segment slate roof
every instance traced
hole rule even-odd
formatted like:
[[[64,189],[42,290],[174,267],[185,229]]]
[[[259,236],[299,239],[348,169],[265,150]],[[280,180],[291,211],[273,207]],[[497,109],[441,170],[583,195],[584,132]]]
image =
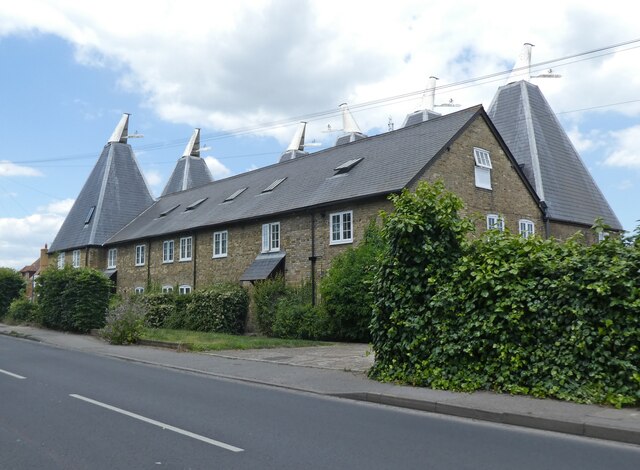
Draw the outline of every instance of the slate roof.
[[[192,229],[217,226],[243,220],[273,217],[277,214],[397,192],[410,185],[431,160],[441,152],[478,116],[483,116],[489,121],[482,106],[476,106],[411,126],[313,153],[214,182],[194,189],[166,195],[109,240],[109,244],[188,231]],[[345,162],[359,158],[363,160],[343,174],[333,170]],[[287,178],[272,191],[262,191],[280,178]],[[247,188],[232,200],[225,202],[228,197],[242,188]],[[188,206],[204,198],[196,208],[187,211]]]
[[[153,204],[154,200],[141,173],[130,144],[110,141],[104,148],[98,160],[49,249],[49,252],[64,251],[89,246],[98,246],[103,244],[111,237],[143,211]]]
[[[202,158],[189,155],[180,158],[177,163],[163,191],[162,196],[172,193],[189,189],[204,185],[210,183],[213,179],[205,162]]]
[[[539,88],[526,81],[519,81],[504,86],[499,89],[489,108],[488,113],[495,126],[519,164],[524,165],[523,171],[540,198],[548,207],[548,215],[551,220],[568,222],[592,226],[597,217],[602,217],[605,223],[617,230],[622,230],[621,224],[593,179]]]

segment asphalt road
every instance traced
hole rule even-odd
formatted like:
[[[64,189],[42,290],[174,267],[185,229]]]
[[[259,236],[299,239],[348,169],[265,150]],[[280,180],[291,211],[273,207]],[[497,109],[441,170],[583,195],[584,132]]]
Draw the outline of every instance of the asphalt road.
[[[0,335],[0,469],[361,469],[634,469],[640,468],[640,447],[422,413],[224,380],[60,349]]]

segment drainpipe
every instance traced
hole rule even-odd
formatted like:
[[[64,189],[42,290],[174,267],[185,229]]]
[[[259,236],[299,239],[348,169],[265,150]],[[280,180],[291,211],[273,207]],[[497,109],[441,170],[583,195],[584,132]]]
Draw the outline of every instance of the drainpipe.
[[[317,258],[315,254],[315,213],[311,213],[311,256],[308,258],[311,262],[311,276],[312,298],[312,305],[315,306],[316,304],[316,282],[315,278],[316,262]]]
[[[540,204],[540,208],[542,209],[545,232],[545,237],[547,240],[550,236],[550,226],[548,214],[548,207],[545,201],[541,201]]]
[[[197,233],[194,233],[193,236],[192,258],[193,268],[193,291],[195,291],[196,287],[196,272],[197,250]]]
[[[151,240],[149,239],[145,242],[148,247],[145,260],[147,268],[147,288],[146,286],[147,292],[151,287],[151,278],[150,274],[152,254],[151,251]]]

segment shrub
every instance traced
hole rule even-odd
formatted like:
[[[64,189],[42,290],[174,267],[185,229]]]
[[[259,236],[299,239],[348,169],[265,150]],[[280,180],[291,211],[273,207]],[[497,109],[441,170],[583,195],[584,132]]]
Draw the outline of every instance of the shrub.
[[[0,319],[2,319],[8,312],[9,307],[12,301],[18,298],[25,287],[25,281],[19,273],[13,269],[9,268],[0,267]]]
[[[38,322],[38,313],[37,304],[26,299],[15,299],[9,307],[8,312],[4,320],[12,324],[18,324],[32,322]]]
[[[47,270],[38,277],[36,288],[42,323],[46,327],[66,331],[81,332],[85,333],[95,328],[100,328],[104,325],[106,312],[108,307],[111,287],[111,281],[100,272],[89,268],[74,269],[69,267],[60,270],[53,268]]]
[[[366,342],[370,341],[369,325],[372,318],[373,296],[370,288],[378,257],[382,252],[384,246],[380,231],[373,223],[367,229],[362,242],[356,248],[349,248],[341,254],[335,257],[330,268],[320,284],[320,289],[323,307],[326,311],[329,333],[332,338],[337,340]]]
[[[163,328],[168,318],[175,314],[177,310],[176,303],[176,295],[172,293],[151,293],[143,296],[141,300],[145,307],[145,325],[152,328]]]
[[[106,318],[106,324],[100,331],[100,335],[110,343],[119,345],[136,343],[140,338],[144,329],[145,308],[142,303],[132,299],[128,299],[110,308]]]
[[[273,326],[275,318],[276,308],[279,299],[283,297],[287,292],[283,276],[277,276],[273,278],[257,282],[256,281],[253,292],[253,298],[255,307],[256,321],[259,329],[261,333],[267,336],[273,336]]]
[[[458,205],[437,186],[425,188],[421,183],[415,195],[404,193],[394,199],[396,213],[384,217],[383,234],[389,245],[376,274],[373,286],[378,295],[375,303],[372,333],[376,361],[370,373],[374,377],[436,388],[469,391],[483,389],[614,405],[637,405],[640,401],[640,249],[637,240],[612,237],[592,246],[585,246],[578,237],[563,243],[534,237],[526,239],[504,232],[489,232],[481,238],[468,243],[465,238],[466,223],[457,217]]]
[[[330,335],[330,323],[326,311],[322,308],[317,306],[313,306],[311,300],[312,293],[310,284],[306,283],[296,287],[287,287],[285,293],[278,301],[275,307],[275,316],[273,324],[272,332],[274,336],[284,338],[315,339],[327,339]]]
[[[218,284],[203,290],[196,291],[192,293],[184,315],[184,327],[190,330],[238,334],[243,332],[248,310],[249,298],[246,290],[237,284],[224,283],[226,284]]]

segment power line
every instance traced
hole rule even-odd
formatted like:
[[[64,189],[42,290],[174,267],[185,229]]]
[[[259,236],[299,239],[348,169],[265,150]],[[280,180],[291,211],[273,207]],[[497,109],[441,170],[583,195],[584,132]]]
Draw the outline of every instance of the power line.
[[[561,57],[536,63],[528,67],[504,70],[435,87],[435,91],[450,90],[460,90],[501,80],[506,75],[515,72],[525,73],[530,69],[534,70],[556,64],[556,67],[593,59],[618,52],[623,52],[640,47],[639,45],[619,51],[615,49],[640,43],[640,38]],[[201,141],[214,141],[268,130],[289,125],[301,121],[315,121],[340,116],[341,110],[331,109],[316,112],[233,129],[225,132],[208,135],[201,133]],[[352,111],[371,109],[387,106],[391,104],[412,100],[423,94],[425,89],[409,92],[356,104],[349,106]],[[144,151],[148,152],[183,146],[190,140],[186,138],[137,146],[135,151]],[[95,158],[95,153],[85,153],[42,159],[22,160],[20,164],[46,163]],[[597,106],[583,109],[587,110],[637,102],[637,99],[627,102]],[[219,159],[238,158],[248,156],[256,156],[261,154],[247,154],[235,156],[215,157]],[[558,114],[563,114],[577,111],[566,111]]]

